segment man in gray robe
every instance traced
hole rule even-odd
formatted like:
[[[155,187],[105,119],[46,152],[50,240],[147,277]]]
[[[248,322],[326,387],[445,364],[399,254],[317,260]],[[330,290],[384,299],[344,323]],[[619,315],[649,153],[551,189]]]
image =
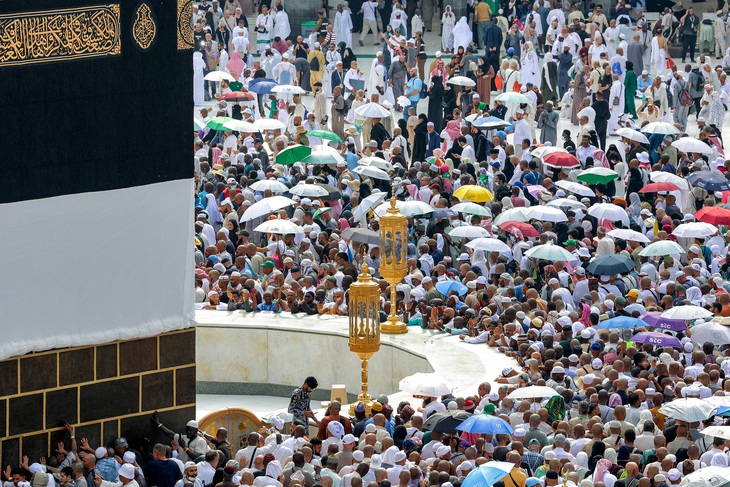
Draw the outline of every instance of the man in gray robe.
[[[627,51],[627,61],[629,61],[633,64],[635,71],[636,69],[638,74],[643,70],[637,67],[643,66],[644,47],[640,41],[640,36],[638,33],[634,35],[633,40],[628,46]]]
[[[342,95],[342,90],[341,86],[336,86],[333,91],[333,99],[331,109],[331,130],[343,139],[345,139],[344,128],[345,117],[347,114],[345,99]]]
[[[548,100],[545,104],[545,108],[538,119],[538,127],[541,128],[540,141],[543,144],[550,142],[553,146],[557,146],[557,129],[559,118],[558,113],[553,110],[553,102]]]
[[[400,55],[398,59],[394,62],[392,62],[388,71],[388,80],[392,88],[393,94],[393,98],[397,101],[398,98],[404,94],[404,87],[407,83],[408,67],[405,62],[406,58],[404,55]]]

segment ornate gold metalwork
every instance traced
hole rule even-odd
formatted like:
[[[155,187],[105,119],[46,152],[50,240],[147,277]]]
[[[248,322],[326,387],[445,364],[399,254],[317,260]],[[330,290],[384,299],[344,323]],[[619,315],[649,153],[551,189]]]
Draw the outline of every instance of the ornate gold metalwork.
[[[192,0],[177,0],[178,11],[177,26],[177,50],[185,50],[194,48],[194,37],[191,22],[193,14],[193,9]]]
[[[0,16],[0,66],[9,66],[119,55],[121,51],[120,18],[120,4],[109,4],[77,8],[23,13]]]
[[[234,449],[236,450],[245,446],[244,442],[250,433],[255,432],[266,425],[250,411],[242,408],[234,408],[232,407],[219,409],[211,412],[205,416],[199,421],[200,431],[204,431],[210,435],[215,436],[219,428],[226,428],[229,434],[229,441]]]
[[[132,36],[139,47],[143,50],[147,50],[151,46],[155,39],[157,34],[157,26],[152,9],[147,3],[142,2],[138,6],[135,12],[132,30]]]
[[[379,302],[379,285],[372,279],[367,265],[362,265],[362,273],[358,276],[358,280],[350,286],[348,307],[349,313],[349,348],[361,361],[361,393],[358,397],[358,402],[362,402],[369,413],[373,402],[371,397],[368,393],[368,360],[379,350],[381,342],[380,333]],[[350,408],[350,414],[354,414],[354,402]]]
[[[380,247],[383,254],[379,270],[382,277],[389,283],[391,290],[391,308],[387,323],[383,324],[381,328],[382,333],[389,334],[400,334],[407,333],[407,326],[398,319],[396,301],[396,285],[400,283],[407,273],[408,222],[407,217],[400,213],[396,205],[395,196],[390,201],[391,205],[387,210],[386,214],[379,219],[380,237]]]

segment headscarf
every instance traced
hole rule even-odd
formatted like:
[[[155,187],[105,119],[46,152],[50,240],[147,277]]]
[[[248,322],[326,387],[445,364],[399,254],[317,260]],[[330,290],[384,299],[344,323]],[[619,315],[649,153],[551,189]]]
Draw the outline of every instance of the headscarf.
[[[246,66],[245,62],[241,59],[239,54],[237,50],[233,50],[231,54],[229,62],[225,66],[229,73],[235,72],[236,74],[234,77],[237,79],[241,77]]]
[[[588,455],[586,452],[580,451],[576,456],[576,460],[575,465],[578,468],[588,469]]]
[[[283,471],[281,464],[276,460],[271,460],[266,467],[266,471],[265,475],[278,481],[279,478]]]
[[[421,121],[421,123],[417,124],[414,128],[414,133],[419,133],[426,134],[427,132],[428,117],[424,114],[422,113],[418,115],[418,117]]]
[[[613,448],[607,448],[604,454],[604,458],[610,462],[612,464],[617,464],[617,453],[615,449]],[[610,469],[610,464],[609,467]]]
[[[542,67],[542,71],[543,71],[546,84],[551,91],[555,88],[553,88],[548,69],[548,63],[554,63],[552,53],[549,52],[544,55],[544,63]]]
[[[611,408],[615,408],[617,406],[622,405],[622,401],[621,396],[615,393],[609,396],[608,406]]]
[[[686,298],[690,301],[692,305],[701,306],[703,305],[702,296],[702,291],[697,287],[692,286],[686,290]]]
[[[347,219],[345,218],[340,218],[339,221],[340,232],[350,228],[350,225]]]
[[[551,424],[557,420],[559,421],[564,419],[566,410],[564,400],[562,396],[553,396],[547,403],[545,407],[548,411],[549,423]]]
[[[461,130],[459,122],[455,120],[450,120],[447,124],[445,130],[450,135],[451,140],[455,142],[457,138],[461,136]]]
[[[502,206],[502,210],[503,212],[510,209],[513,209],[514,207],[510,197],[503,197],[501,201]]]
[[[206,210],[209,215],[209,221],[212,226],[216,232],[220,229],[220,222],[224,221],[221,214],[215,197],[213,194],[210,193],[206,195]]]
[[[628,216],[636,222],[639,222],[640,218],[640,213],[642,209],[639,195],[636,193],[630,193],[629,196],[630,204],[627,210]]]
[[[603,482],[604,476],[608,470],[611,466],[611,462],[606,459],[602,459],[598,461],[593,477],[594,484],[598,482]]]
[[[612,221],[607,218],[603,218],[600,222],[599,225],[604,227],[607,232],[615,229],[615,227]]]
[[[458,49],[460,47],[466,48],[470,43],[472,39],[473,35],[467,21],[467,17],[462,16],[453,29],[454,49]]]

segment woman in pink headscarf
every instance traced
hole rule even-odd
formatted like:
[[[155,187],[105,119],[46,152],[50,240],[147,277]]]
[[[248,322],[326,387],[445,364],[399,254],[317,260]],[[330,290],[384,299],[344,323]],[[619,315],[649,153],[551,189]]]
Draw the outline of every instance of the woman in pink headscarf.
[[[461,136],[461,131],[459,122],[455,120],[450,120],[446,125],[444,131],[448,137],[444,137],[444,142],[442,148],[445,152],[446,151],[450,150],[454,142],[457,138]]]
[[[345,218],[340,218],[339,221],[339,232],[341,233],[345,230],[350,228],[350,226],[349,221]]]
[[[599,225],[604,227],[607,232],[615,229],[615,227],[612,221],[611,222],[608,218],[604,218],[600,221]]]
[[[239,54],[237,50],[232,50],[229,62],[226,64],[226,68],[231,75],[238,81],[241,77],[246,66],[245,62],[241,59]]]
[[[220,163],[220,159],[222,154],[222,150],[221,149],[217,147],[213,147],[211,150],[213,161],[213,166]]]

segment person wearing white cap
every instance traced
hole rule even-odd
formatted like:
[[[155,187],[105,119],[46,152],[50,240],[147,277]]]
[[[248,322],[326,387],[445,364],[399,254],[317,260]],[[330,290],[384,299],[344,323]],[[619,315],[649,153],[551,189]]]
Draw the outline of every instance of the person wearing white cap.
[[[156,411],[152,416],[152,423],[163,433],[175,441],[178,446],[178,459],[183,462],[194,459],[205,454],[209,449],[206,441],[202,436],[198,435],[199,426],[197,421],[191,419],[186,425],[186,431],[184,436],[173,431],[163,425],[160,421],[158,413]]]
[[[312,87],[314,87],[315,83],[322,83],[324,76],[326,61],[325,57],[320,48],[319,42],[315,42],[308,55],[308,61],[310,65],[310,82]],[[313,66],[319,69],[312,69]],[[316,59],[316,63],[312,62]]]

